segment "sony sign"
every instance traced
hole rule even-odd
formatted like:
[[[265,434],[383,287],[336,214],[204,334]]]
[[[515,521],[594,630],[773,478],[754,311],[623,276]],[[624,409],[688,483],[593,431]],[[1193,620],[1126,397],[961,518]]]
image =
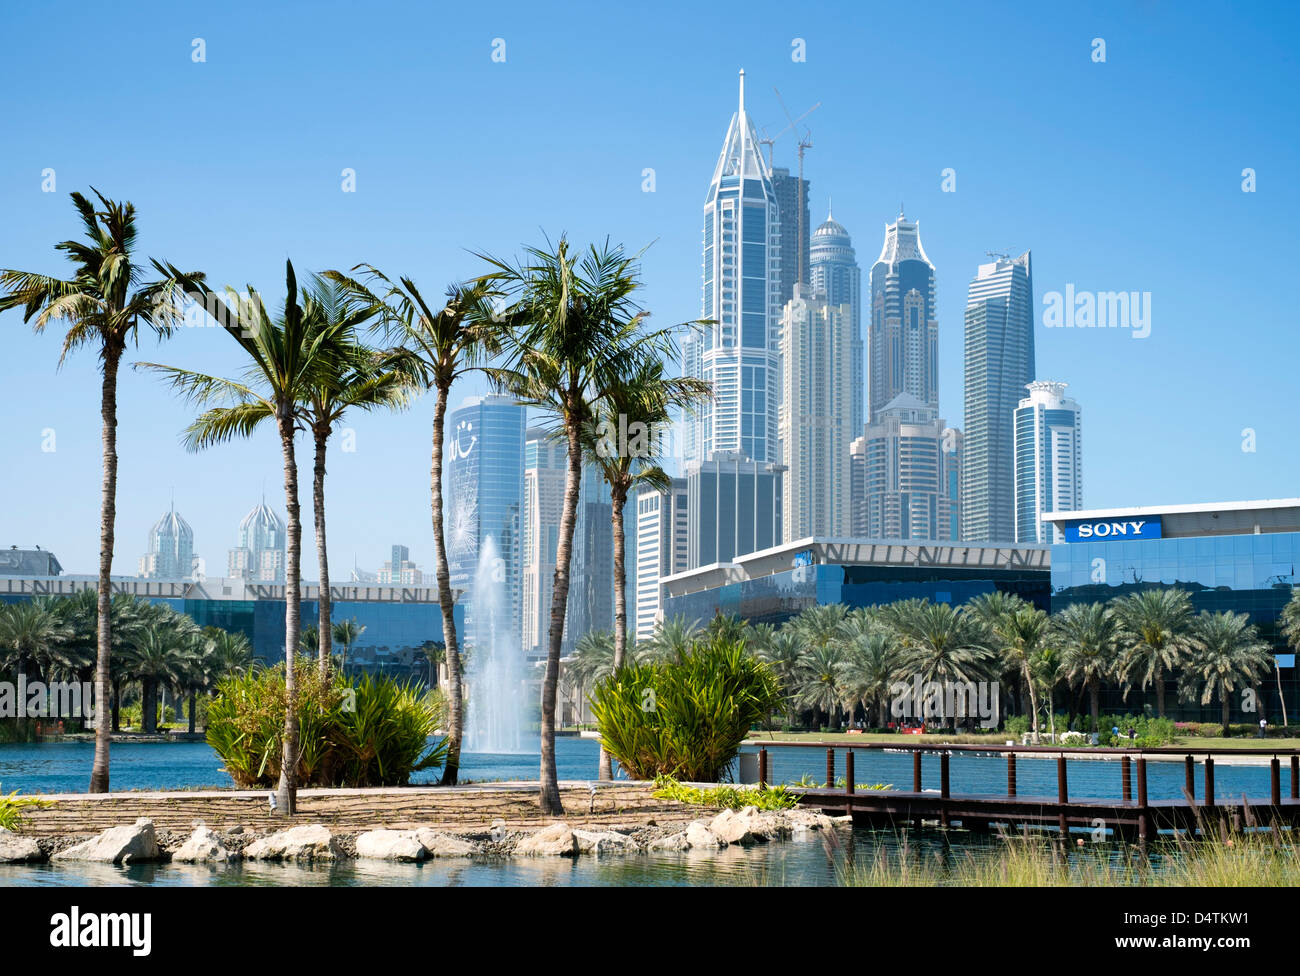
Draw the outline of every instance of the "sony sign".
[[[1117,539],[1157,539],[1162,537],[1160,516],[1148,516],[1144,518],[1125,519],[1083,520],[1068,522],[1064,527],[1064,534],[1066,542],[1107,541]]]

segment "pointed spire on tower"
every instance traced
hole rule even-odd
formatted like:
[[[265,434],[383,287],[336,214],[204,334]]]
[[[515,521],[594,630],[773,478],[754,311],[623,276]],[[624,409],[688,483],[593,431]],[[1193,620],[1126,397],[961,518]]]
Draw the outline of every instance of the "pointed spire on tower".
[[[831,197],[828,195],[828,214],[827,221],[833,220],[833,213]]]
[[[745,111],[745,72],[743,68],[739,72],[739,112],[743,115]]]

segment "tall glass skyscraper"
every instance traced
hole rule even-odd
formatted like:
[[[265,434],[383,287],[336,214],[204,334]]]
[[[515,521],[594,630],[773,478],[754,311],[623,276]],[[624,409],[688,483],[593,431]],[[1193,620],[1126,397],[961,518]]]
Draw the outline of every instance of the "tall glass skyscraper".
[[[287,563],[287,539],[285,522],[263,499],[240,523],[237,546],[228,551],[228,576],[251,581],[275,583],[284,583]]]
[[[778,353],[780,309],[782,228],[777,197],[744,104],[744,75],[741,71],[739,107],[730,122],[704,204],[702,318],[716,323],[688,336],[682,347],[686,373],[712,382],[715,397],[688,420],[684,446],[688,460],[706,460],[714,451],[740,452],[754,461],[773,462],[777,454]]]
[[[793,296],[795,283],[809,284],[809,267],[810,255],[808,237],[811,231],[809,203],[809,181],[791,173],[788,168],[776,167],[771,170],[771,181],[776,196],[781,223],[780,268],[778,302],[782,308]],[[803,229],[803,248],[799,246],[799,226]]]
[[[850,236],[845,228],[828,212],[828,218],[813,233],[810,248],[810,280],[813,294],[820,293],[831,306],[848,305],[849,313],[845,325],[850,337],[850,370],[852,394],[849,399],[848,427],[850,441],[861,433],[865,417],[863,372],[864,368],[864,348],[861,327],[861,275]]]
[[[525,427],[525,408],[507,396],[471,397],[448,415],[444,467],[445,529],[452,589],[469,590],[477,569],[481,548],[489,535],[493,538],[509,593],[511,611],[509,626],[518,627],[521,604],[521,516],[522,512]]]
[[[875,421],[876,413],[904,392],[938,411],[938,330],[935,303],[935,269],[925,253],[920,240],[918,222],[908,221],[901,212],[896,222],[886,225],[883,248],[870,273],[871,315],[868,343],[868,356],[870,364],[868,421]]]
[[[194,571],[193,531],[186,521],[176,512],[174,506],[150,529],[147,553],[140,559],[139,574],[142,578],[181,579],[191,578]]]
[[[1036,381],[1028,384],[1029,396],[1021,400],[1014,416],[1015,525],[1017,542],[1043,544],[1064,542],[1061,532],[1042,522],[1040,517],[1045,513],[1082,510],[1081,463],[1081,411],[1078,402],[1063,396],[1067,383]]]
[[[963,454],[961,541],[1007,543],[1015,540],[1014,505],[1013,416],[1028,384],[1033,380],[1035,367],[1031,257],[1028,250],[1018,257],[1001,256],[991,263],[979,266],[976,278],[971,282],[965,314],[965,351],[964,360],[965,424]]]
[[[525,655],[544,655],[549,622],[558,538],[566,475],[566,445],[543,428],[529,428],[526,435],[524,468],[522,613],[520,634]]]

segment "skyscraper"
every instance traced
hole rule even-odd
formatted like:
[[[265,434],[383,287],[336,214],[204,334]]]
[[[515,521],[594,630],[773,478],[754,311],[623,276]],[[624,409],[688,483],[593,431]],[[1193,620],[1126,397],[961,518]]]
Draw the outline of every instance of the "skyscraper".
[[[687,568],[692,569],[712,564],[729,562],[739,556],[780,545],[782,541],[782,476],[785,469],[780,465],[748,460],[738,453],[717,453],[708,461],[686,463],[688,517],[690,521]]]
[[[612,503],[608,486],[599,470],[593,464],[584,464],[571,549],[570,586],[566,610],[563,647],[566,654],[573,649],[582,636],[592,631],[609,631],[613,628],[614,606]],[[544,610],[549,623],[549,603]]]
[[[188,523],[176,512],[174,506],[150,529],[147,553],[140,558],[139,575],[143,578],[174,579],[191,578],[194,570],[193,533]]]
[[[1013,416],[1026,387],[1035,375],[1031,254],[1027,251],[1018,257],[1000,256],[990,263],[979,266],[976,278],[971,282],[965,314],[965,354],[964,358],[965,428],[963,453],[961,541],[1005,543],[1015,541],[1014,510]]]
[[[424,584],[425,575],[414,562],[410,560],[409,547],[395,544],[391,548],[390,560],[384,563],[376,575],[377,582],[382,585],[409,586],[419,586]]]
[[[799,280],[806,284],[811,281],[809,263],[811,258],[808,241],[811,230],[809,203],[809,181],[791,173],[787,167],[771,168],[771,181],[776,197],[781,225],[780,266],[778,302],[781,309],[793,297],[794,286]],[[801,226],[803,235],[803,249],[799,249]],[[801,258],[803,263],[802,275],[800,265]]]
[[[956,434],[939,418],[935,409],[909,393],[901,393],[879,410],[851,447],[853,496],[852,533],[856,536],[883,539],[955,541],[953,511],[955,504],[957,452],[954,448]]]
[[[544,654],[550,615],[558,537],[566,474],[566,446],[563,441],[552,438],[546,429],[529,427],[526,435],[524,464],[522,617],[520,631],[524,655],[536,656]]]
[[[635,551],[636,577],[635,600],[630,626],[634,626],[637,641],[645,640],[652,636],[656,625],[662,617],[662,595],[660,583],[661,578],[686,570],[688,564],[689,526],[687,515],[687,481],[676,477],[668,490],[643,489],[634,496],[629,507],[635,511],[636,540]]]
[[[859,435],[865,422],[864,347],[861,326],[861,275],[848,231],[828,212],[827,220],[816,229],[811,238],[809,278],[813,292],[822,294],[830,306],[848,305],[849,311],[846,327],[850,336],[851,385],[850,410],[847,423],[851,438]]]
[[[781,331],[782,391],[780,410],[780,435],[785,471],[782,489],[784,541],[814,536],[842,537],[850,531],[849,447],[854,433],[849,425],[854,400],[861,402],[860,389],[853,386],[851,305],[830,305],[821,293],[812,296],[807,285],[796,285],[793,298],[784,308]]]
[[[448,415],[446,455],[444,462],[444,507],[451,588],[469,590],[476,574],[482,548],[490,536],[501,563],[501,575],[509,591],[510,627],[516,627],[520,618],[521,575],[520,528],[522,509],[525,408],[506,396],[489,395],[469,398]],[[467,619],[473,608],[465,602]]]
[[[715,396],[689,419],[684,439],[688,460],[707,460],[715,451],[736,452],[761,463],[777,460],[778,334],[781,304],[781,224],[779,206],[766,163],[759,152],[756,134],[744,106],[744,76],[741,72],[739,108],[731,119],[704,203],[702,317],[715,323],[689,335],[682,345],[686,374],[710,381]]]
[[[248,513],[240,523],[237,546],[228,551],[228,576],[258,582],[284,583],[287,563],[287,542],[285,522],[263,500]]]
[[[935,270],[925,253],[920,240],[918,223],[907,220],[901,212],[896,222],[886,225],[883,248],[870,273],[871,315],[868,341],[868,360],[870,364],[868,422],[874,421],[876,413],[903,392],[938,410],[938,329],[935,305]]]
[[[1041,514],[1057,511],[1077,511],[1083,508],[1081,478],[1081,410],[1077,402],[1063,396],[1067,383],[1035,381],[1028,384],[1029,396],[1020,400],[1014,418],[1015,527],[1017,543],[1044,544],[1064,541],[1060,530],[1040,521]]]

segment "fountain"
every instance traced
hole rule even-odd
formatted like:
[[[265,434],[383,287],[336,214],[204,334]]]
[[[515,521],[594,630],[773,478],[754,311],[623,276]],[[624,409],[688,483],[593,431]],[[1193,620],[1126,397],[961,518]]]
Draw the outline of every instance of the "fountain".
[[[499,557],[495,539],[488,534],[483,541],[475,574],[469,593],[470,601],[466,618],[466,643],[472,648],[468,671],[469,696],[466,747],[468,751],[490,753],[527,753],[535,750],[525,748],[522,739],[523,716],[525,711],[524,681],[522,652],[515,633],[506,584],[504,561]]]

